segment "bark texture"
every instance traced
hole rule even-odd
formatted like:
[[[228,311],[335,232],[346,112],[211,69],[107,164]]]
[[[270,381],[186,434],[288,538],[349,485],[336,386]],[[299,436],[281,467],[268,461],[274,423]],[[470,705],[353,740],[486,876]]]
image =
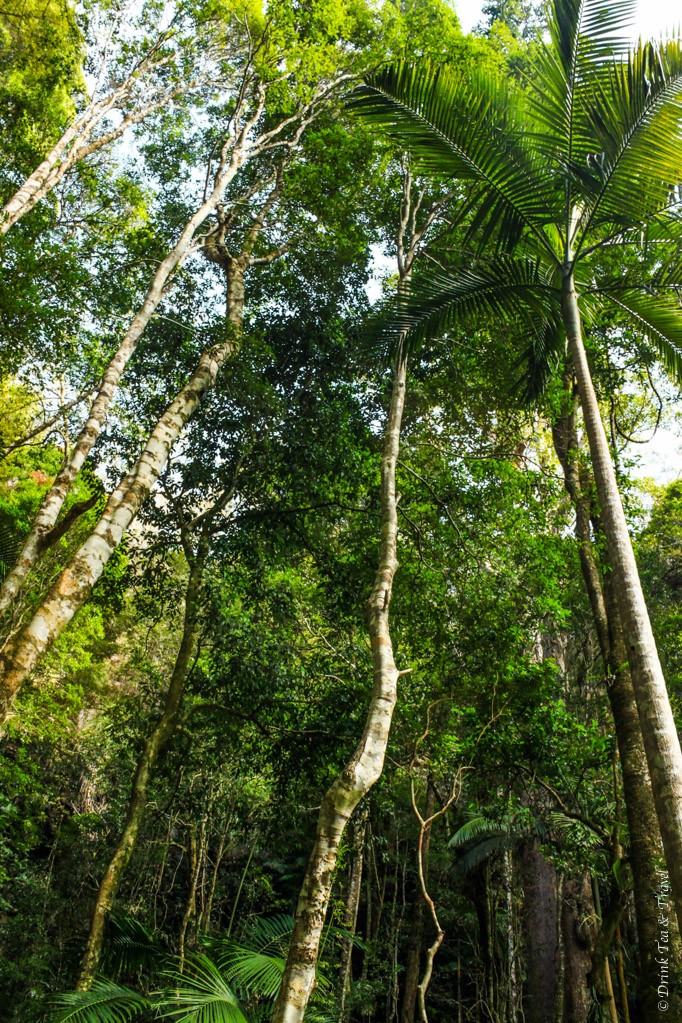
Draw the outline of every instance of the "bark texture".
[[[580,465],[576,407],[569,394],[569,405],[553,427],[554,446],[563,470],[566,487],[576,514],[575,532],[579,545],[581,568],[602,658],[607,675],[607,693],[615,726],[629,836],[629,857],[634,883],[635,912],[640,951],[639,993],[644,1021],[657,1020],[659,1015],[657,990],[660,972],[655,959],[659,931],[656,889],[659,879],[658,871],[663,861],[663,851],[630,670],[628,665],[621,623],[610,573],[602,577],[592,541],[592,529],[599,531],[600,523],[593,510],[590,494],[590,482]],[[680,1019],[681,1004],[679,999],[670,1000],[669,1019]],[[679,958],[679,940],[675,946]]]
[[[340,840],[356,805],[381,776],[397,692],[398,671],[394,659],[389,627],[389,609],[394,576],[397,569],[397,545],[398,517],[395,479],[406,385],[406,364],[402,359],[395,368],[381,467],[381,538],[379,564],[368,606],[368,623],[374,672],[374,683],[363,736],[350,762],[325,794],[319,813],[316,839],[307,867],[296,910],[294,926],[281,988],[273,1013],[273,1023],[302,1023],[315,982],[315,972],[321,936],[329,903]]]
[[[176,731],[184,688],[196,639],[198,599],[205,554],[205,546],[198,551],[191,565],[185,597],[183,632],[161,715],[153,731],[147,739],[135,770],[125,821],[118,843],[101,882],[93,910],[88,939],[77,986],[79,991],[90,987],[99,967],[106,922],[113,907],[122,876],[133,854],[146,806],[149,781],[158,758]]]
[[[565,1023],[587,1023],[591,1005],[589,986],[589,977],[591,970],[591,962],[585,925],[586,918],[593,909],[590,887],[589,876],[580,879],[564,878],[562,888],[562,908],[561,919],[562,941],[564,952],[564,983],[563,1016]]]
[[[193,375],[168,406],[154,427],[143,450],[131,471],[111,494],[98,524],[70,561],[31,620],[5,652],[0,663],[0,722],[6,719],[18,690],[41,656],[61,633],[88,597],[114,551],[162,472],[173,444],[205,395],[214,385],[218,374],[227,359],[236,351],[243,317],[243,281],[241,275],[235,273],[230,284],[231,291],[228,295],[228,316],[230,329],[227,338],[202,354]]]
[[[635,560],[609,448],[600,413],[582,337],[580,314],[572,272],[563,277],[562,308],[569,348],[576,376],[612,574],[613,583],[634,690],[653,794],[678,920],[682,919],[682,753]]]
[[[67,496],[99,436],[107,417],[110,405],[121,378],[145,329],[156,310],[174,273],[181,265],[190,250],[198,229],[215,210],[222,198],[225,190],[246,159],[245,140],[239,139],[229,155],[224,153],[220,171],[216,175],[212,191],[187,222],[175,245],[158,267],[143,303],[131,322],[119,347],[107,365],[90,407],[86,421],[65,463],[45,497],[15,564],[4,580],[0,589],[0,614],[6,612],[18,595],[42,552],[46,538],[54,528]]]
[[[524,843],[520,855],[521,874],[523,889],[523,919],[527,969],[527,981],[524,1013],[527,1023],[554,1023],[557,998],[557,978],[559,953],[557,907],[557,877],[553,864],[544,857],[535,838]]]

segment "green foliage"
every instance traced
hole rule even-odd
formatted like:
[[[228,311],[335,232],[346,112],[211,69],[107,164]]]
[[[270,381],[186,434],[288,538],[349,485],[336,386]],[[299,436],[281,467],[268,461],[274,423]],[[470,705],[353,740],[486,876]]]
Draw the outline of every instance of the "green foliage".
[[[107,980],[96,980],[87,991],[68,993],[59,996],[55,999],[56,1011],[53,1017],[56,1023],[125,1023],[138,1017],[149,1008],[149,1001],[134,991]]]

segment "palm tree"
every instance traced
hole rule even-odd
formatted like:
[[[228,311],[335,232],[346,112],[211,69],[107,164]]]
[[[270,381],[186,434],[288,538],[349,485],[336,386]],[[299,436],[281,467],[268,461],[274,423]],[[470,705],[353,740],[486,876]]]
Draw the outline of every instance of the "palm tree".
[[[602,308],[627,321],[647,339],[667,369],[682,380],[682,316],[676,290],[682,283],[682,229],[680,181],[682,177],[682,50],[678,39],[627,47],[622,34],[633,13],[634,0],[554,0],[547,41],[539,47],[534,76],[525,89],[478,69],[469,75],[403,64],[379,72],[353,93],[351,107],[407,148],[421,168],[469,182],[460,220],[469,224],[465,243],[473,249],[453,275],[438,274],[414,286],[383,333],[387,343],[406,349],[447,328],[456,318],[494,316],[506,329],[523,327],[529,338],[530,391],[537,394],[567,351],[576,376],[614,582],[625,635],[645,748],[678,918],[682,919],[682,754],[644,598],[583,338],[583,326]],[[641,254],[645,245],[652,258],[622,259],[630,268],[616,276],[603,272],[614,254]]]

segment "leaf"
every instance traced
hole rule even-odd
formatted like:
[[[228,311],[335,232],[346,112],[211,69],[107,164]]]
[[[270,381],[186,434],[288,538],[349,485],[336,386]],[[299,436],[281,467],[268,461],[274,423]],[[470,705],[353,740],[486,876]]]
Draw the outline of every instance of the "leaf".
[[[642,290],[610,287],[598,293],[598,297],[604,299],[620,310],[640,334],[650,341],[670,376],[679,383],[682,382],[682,309],[676,297],[653,295]]]
[[[197,953],[185,960],[185,972],[169,971],[165,974],[172,983],[172,990],[158,993],[157,1017],[165,1019],[172,1019],[179,1023],[250,1023],[227,979],[216,964],[203,954]]]
[[[108,927],[106,950],[106,960],[111,969],[117,972],[132,973],[141,968],[157,965],[166,952],[157,935],[140,920],[128,914],[117,911],[112,914]]]
[[[659,44],[640,41],[625,60],[613,63],[593,85],[591,100],[586,108],[585,117],[593,143],[594,188],[588,192],[583,231],[585,237],[603,220],[628,227],[643,222],[669,205],[674,197],[673,189],[682,175],[682,48],[677,40]]]
[[[352,93],[348,103],[349,108],[369,123],[381,127],[385,133],[408,149],[417,167],[424,171],[480,182],[481,188],[477,195],[477,220],[472,231],[486,221],[493,223],[509,245],[517,242],[525,231],[533,232],[552,259],[555,255],[539,227],[545,223],[552,223],[561,212],[561,191],[551,170],[528,143],[528,116],[523,95],[507,80],[479,68],[467,75],[447,69],[401,63],[372,76]]]
[[[54,998],[55,1011],[50,1017],[51,1023],[109,1023],[127,1023],[149,1009],[153,1003],[135,991],[108,980],[95,979],[88,990],[63,993]]]
[[[477,326],[484,320],[493,320],[495,327],[505,326],[518,333],[520,327],[526,334],[536,331],[538,323],[560,324],[560,293],[552,282],[553,267],[543,267],[537,259],[502,257],[492,262],[479,261],[470,266],[462,266],[452,275],[434,273],[418,278],[402,290],[389,307],[389,311],[369,326],[368,335],[371,344],[386,357],[394,357],[399,353],[411,353],[427,340],[440,336],[453,326],[462,322],[475,322]]]

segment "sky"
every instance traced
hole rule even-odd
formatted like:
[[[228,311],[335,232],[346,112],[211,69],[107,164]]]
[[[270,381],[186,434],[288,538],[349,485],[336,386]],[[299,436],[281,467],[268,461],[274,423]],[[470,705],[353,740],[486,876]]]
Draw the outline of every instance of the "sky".
[[[636,21],[632,31],[632,36],[636,37],[640,35],[647,37],[658,36],[663,29],[670,28],[682,22],[682,11],[678,0],[640,0]],[[479,21],[482,4],[481,0],[453,0],[463,31],[468,32]]]

